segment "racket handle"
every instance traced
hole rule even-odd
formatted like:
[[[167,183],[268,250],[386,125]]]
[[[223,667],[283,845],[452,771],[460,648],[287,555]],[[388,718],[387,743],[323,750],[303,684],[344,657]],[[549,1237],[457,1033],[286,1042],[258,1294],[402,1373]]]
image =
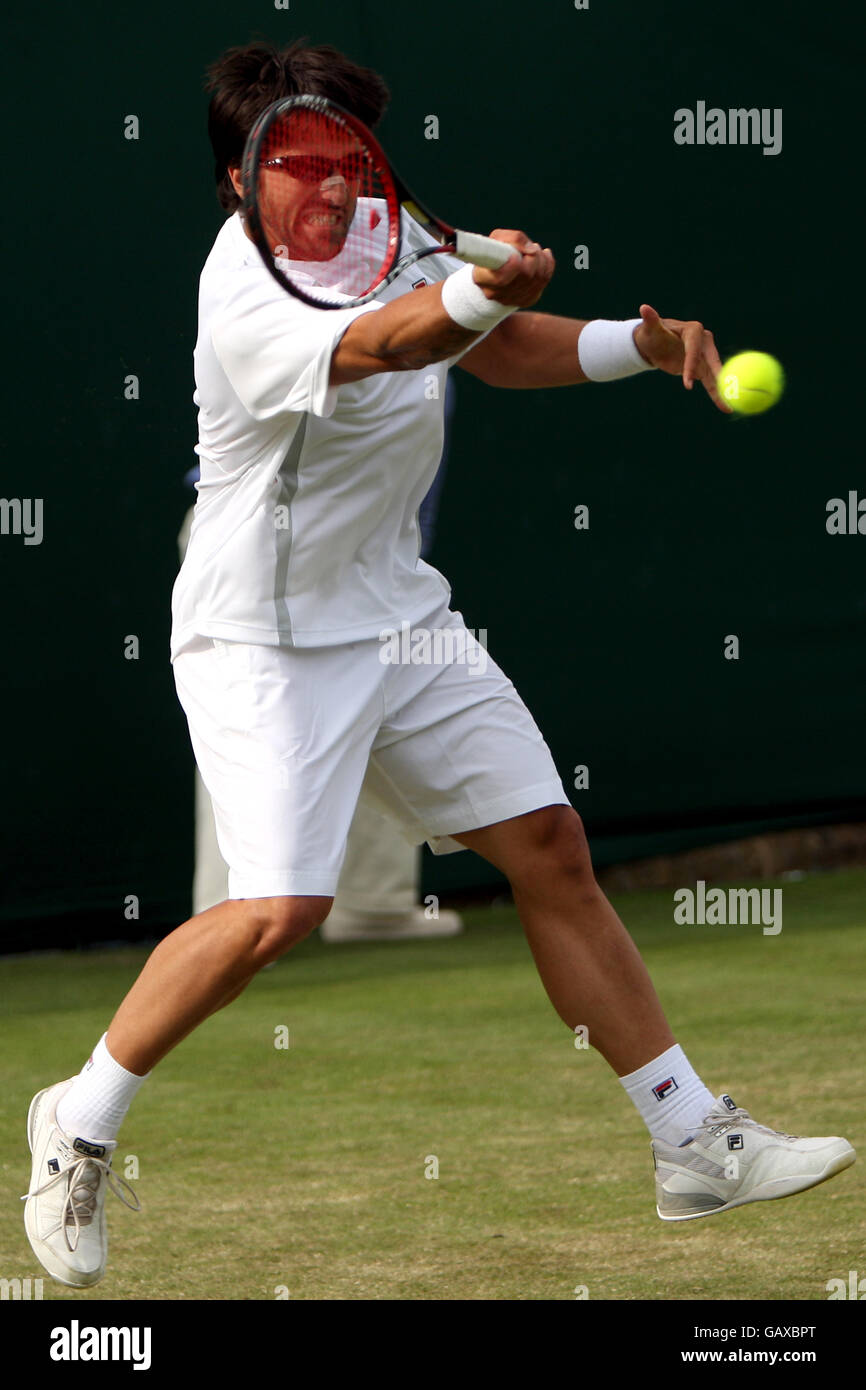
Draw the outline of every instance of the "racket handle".
[[[500,268],[516,253],[515,248],[503,242],[484,236],[464,231],[456,230],[455,235],[457,257],[469,263],[493,270]]]

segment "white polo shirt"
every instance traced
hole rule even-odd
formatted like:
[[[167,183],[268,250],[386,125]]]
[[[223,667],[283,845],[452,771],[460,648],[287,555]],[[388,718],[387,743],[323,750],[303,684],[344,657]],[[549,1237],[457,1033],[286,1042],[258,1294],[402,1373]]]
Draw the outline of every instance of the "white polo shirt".
[[[430,257],[409,268],[371,304],[345,310],[314,310],[286,293],[266,270],[237,213],[223,225],[201,275],[198,338],[194,355],[201,478],[187,553],[173,590],[171,660],[197,635],[256,644],[314,647],[377,637],[383,629],[422,621],[451,596],[447,580],[421,559],[417,512],[435,476],[442,451],[445,377],[453,359],[415,371],[383,373],[333,389],[328,384],[332,351],[353,319],[406,292],[419,280],[440,281],[462,264],[446,254]],[[403,248],[430,244],[428,236],[405,214]]]

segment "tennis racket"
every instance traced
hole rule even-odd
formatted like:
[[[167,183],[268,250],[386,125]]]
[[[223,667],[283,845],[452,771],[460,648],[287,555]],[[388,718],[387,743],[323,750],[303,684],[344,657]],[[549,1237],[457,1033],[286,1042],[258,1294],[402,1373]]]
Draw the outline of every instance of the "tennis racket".
[[[470,263],[493,269],[501,267],[515,252],[508,244],[453,228],[426,210],[394,171],[376,139],[361,121],[327,98],[306,95],[275,101],[259,118],[247,138],[242,167],[244,194],[242,210],[253,240],[268,270],[285,290],[313,307],[331,309],[350,307],[368,302],[410,265],[430,255],[448,253]],[[401,207],[436,241],[435,245],[401,253]]]

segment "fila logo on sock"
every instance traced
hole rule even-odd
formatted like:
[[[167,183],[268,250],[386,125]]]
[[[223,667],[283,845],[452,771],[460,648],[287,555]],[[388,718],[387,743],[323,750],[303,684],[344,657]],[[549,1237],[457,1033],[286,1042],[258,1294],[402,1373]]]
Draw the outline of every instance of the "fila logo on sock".
[[[678,1089],[678,1085],[674,1078],[670,1077],[652,1088],[652,1092],[660,1103],[663,1100],[674,1090]]]

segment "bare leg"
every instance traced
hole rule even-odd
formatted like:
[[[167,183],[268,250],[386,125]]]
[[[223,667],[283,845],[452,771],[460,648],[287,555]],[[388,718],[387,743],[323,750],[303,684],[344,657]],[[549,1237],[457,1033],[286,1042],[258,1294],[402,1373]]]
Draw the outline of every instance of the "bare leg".
[[[657,1057],[675,1042],[648,973],[633,941],[596,882],[579,816],[567,806],[553,806],[454,837],[498,867],[508,878],[537,968],[552,1004],[568,1027],[587,1026],[589,1043],[601,1053],[619,1076],[627,1075]]]
[[[333,900],[328,897],[279,897],[263,899],[229,900],[183,923],[156,947],[112,1020],[107,1037],[108,1051],[119,1064],[136,1075],[144,1075],[199,1024],[238,995],[260,969],[309,934],[326,917]]]

